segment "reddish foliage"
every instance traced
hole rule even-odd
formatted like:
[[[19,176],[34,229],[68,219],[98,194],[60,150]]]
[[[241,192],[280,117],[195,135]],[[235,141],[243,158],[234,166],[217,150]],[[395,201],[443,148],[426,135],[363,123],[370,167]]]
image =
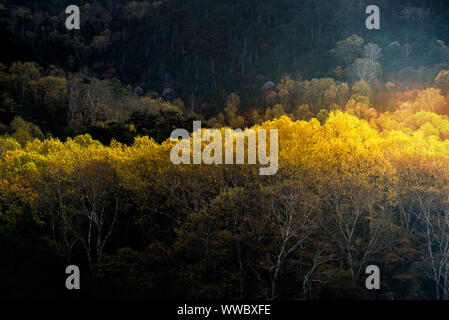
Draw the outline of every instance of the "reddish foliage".
[[[389,92],[381,92],[376,95],[375,102],[376,108],[380,110],[390,110],[397,109],[402,103],[410,101],[414,99],[418,90],[414,89],[410,90],[401,92],[387,91]]]

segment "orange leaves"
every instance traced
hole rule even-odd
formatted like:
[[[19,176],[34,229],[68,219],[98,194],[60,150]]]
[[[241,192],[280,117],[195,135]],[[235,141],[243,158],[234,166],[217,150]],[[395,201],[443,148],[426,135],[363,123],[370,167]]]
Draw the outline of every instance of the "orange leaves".
[[[10,181],[4,180],[0,180],[0,200],[5,203],[9,203],[14,200],[18,200],[22,202],[30,202],[36,197],[36,193],[32,189],[30,182],[26,179],[22,177],[15,177]]]
[[[9,181],[7,180],[0,179],[0,223],[12,226],[15,222],[23,213],[25,208],[27,208],[37,196],[36,192],[32,188],[31,183],[27,179],[20,177],[15,177]],[[33,217],[37,222],[38,220],[37,216]]]
[[[445,98],[441,95],[441,91],[439,89],[429,88],[423,91],[419,91],[413,105],[414,107],[413,112],[417,112],[421,110],[433,112],[438,113],[445,113],[444,107],[446,106]]]
[[[354,115],[358,118],[368,120],[368,121],[373,118],[377,118],[377,111],[366,103],[361,102],[357,102],[353,99],[350,99],[347,104],[346,106],[346,110],[349,114]]]

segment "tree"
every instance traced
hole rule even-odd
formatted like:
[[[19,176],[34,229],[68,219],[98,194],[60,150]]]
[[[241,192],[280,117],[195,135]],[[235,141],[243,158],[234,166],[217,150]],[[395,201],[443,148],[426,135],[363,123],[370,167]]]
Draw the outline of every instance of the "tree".
[[[366,100],[367,97],[368,99],[368,103],[373,100],[374,96],[374,94],[373,90],[370,85],[366,81],[362,79],[354,84],[351,89],[351,98],[355,99],[356,101],[361,99],[362,100]]]
[[[378,59],[382,57],[382,50],[377,44],[371,43],[369,43],[364,46],[364,50],[363,54],[364,58],[369,60],[370,62],[374,63],[378,61]]]
[[[422,232],[426,245],[427,257],[423,261],[423,266],[424,272],[428,278],[432,280],[434,284],[435,299],[449,299],[449,210],[447,210],[447,163],[438,159],[438,157],[428,157],[421,156],[418,158],[410,157],[401,164],[407,168],[407,177],[402,176],[402,181],[411,182],[405,185],[408,189],[405,191],[409,194],[408,202],[401,201],[401,222],[405,223],[406,230],[413,226],[418,232]],[[404,188],[400,194],[402,201],[404,196]]]
[[[350,68],[352,75],[354,81],[358,81],[362,80],[367,81],[371,83],[375,83],[380,73],[380,65],[376,62],[369,59],[363,59],[357,58]]]
[[[225,190],[215,198],[200,212],[190,214],[185,224],[177,230],[177,240],[174,247],[180,257],[189,257],[187,265],[181,267],[179,272],[187,282],[191,283],[189,291],[190,296],[198,298],[205,297],[224,298],[232,296],[237,296],[241,298],[257,297],[259,284],[257,266],[266,240],[265,235],[263,216],[259,213],[263,210],[263,197],[256,197],[259,193],[252,194],[242,188],[231,188]]]
[[[326,170],[321,172],[320,183],[329,216],[329,222],[322,225],[328,234],[338,245],[341,251],[340,259],[344,257],[347,267],[350,273],[353,287],[355,288],[364,264],[378,248],[383,222],[382,212],[375,211],[382,196],[383,177],[385,177],[384,171],[388,170],[388,164],[383,161],[381,154],[376,146],[379,142],[376,132],[356,118],[352,118],[337,111],[334,115],[332,112],[328,120],[324,125],[326,138],[317,149],[323,154],[317,154],[315,161],[318,170]],[[360,138],[369,140],[373,144],[359,143]],[[322,161],[327,164],[321,169],[320,165]],[[332,159],[332,163],[328,163],[325,159]]]
[[[237,117],[237,113],[240,106],[241,101],[239,96],[235,93],[232,93],[228,96],[224,110],[226,117],[226,119],[229,124],[232,128],[240,128],[238,127],[233,127],[231,123],[232,121],[234,125],[241,125],[241,119],[240,119],[236,121],[235,120]]]
[[[434,81],[435,83],[443,92],[447,93],[449,89],[449,70],[441,70],[435,78]]]
[[[74,208],[78,214],[82,215],[86,222],[83,227],[87,229],[77,230],[74,232],[85,249],[93,272],[97,263],[101,263],[104,249],[111,235],[116,223],[119,212],[121,195],[120,194],[119,183],[117,174],[110,164],[103,160],[91,160],[79,164],[75,167],[73,172],[74,178],[75,195],[77,195],[74,204]]]
[[[20,143],[21,146],[25,146],[29,142],[36,138],[43,139],[44,135],[41,130],[38,126],[30,122],[25,121],[20,117],[15,117],[8,128],[8,131],[15,140]]]
[[[41,169],[35,181],[39,196],[36,204],[45,214],[46,221],[51,228],[56,250],[65,258],[70,260],[73,249],[77,246],[85,252],[93,277],[96,273],[96,265],[101,262],[105,247],[110,238],[116,224],[120,210],[121,192],[119,185],[118,174],[111,164],[105,158],[104,149],[100,144],[93,142],[89,136],[79,137],[74,141],[68,141],[64,146],[57,142],[51,143],[56,150],[45,160],[51,165]],[[85,158],[74,161],[74,152]],[[89,154],[89,148],[96,153],[96,158],[92,158]],[[39,143],[37,142],[29,148],[39,147]]]
[[[423,91],[419,91],[415,100],[413,104],[414,106],[413,110],[416,112],[421,110],[434,112],[437,113],[444,113],[448,112],[444,108],[446,107],[446,103],[445,98],[441,95],[441,91],[439,89],[429,88]]]
[[[364,40],[360,37],[354,34],[344,40],[338,41],[335,48],[332,51],[338,59],[343,60],[345,66],[349,66],[353,61],[361,55],[363,50]]]
[[[295,253],[304,249],[307,241],[310,241],[312,234],[316,231],[318,218],[317,211],[317,198],[311,193],[306,190],[304,186],[297,182],[293,181],[286,181],[281,184],[273,187],[269,193],[271,198],[268,205],[270,210],[266,219],[267,223],[267,227],[271,229],[273,233],[272,244],[267,255],[267,260],[263,262],[263,266],[268,270],[271,276],[270,278],[269,299],[275,299],[278,295],[277,287],[278,281],[285,267],[286,260],[290,255]],[[304,276],[307,278],[311,274]],[[306,283],[310,279],[305,279]]]

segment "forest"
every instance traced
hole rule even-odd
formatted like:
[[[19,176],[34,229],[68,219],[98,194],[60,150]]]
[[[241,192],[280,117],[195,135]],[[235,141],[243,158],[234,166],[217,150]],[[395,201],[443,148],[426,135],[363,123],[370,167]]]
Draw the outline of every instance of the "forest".
[[[316,300],[320,299],[449,300],[449,45],[449,3],[442,1],[376,0],[381,12],[381,30],[367,30],[365,8],[372,3],[362,0],[222,0],[157,0],[140,1],[80,0],[81,30],[65,29],[67,1],[0,0],[0,298],[247,300]],[[201,121],[202,127],[218,129],[224,135],[225,129],[278,129],[279,145],[278,169],[275,175],[259,176],[259,165],[174,165],[170,160],[171,132],[178,127],[192,132],[192,121]],[[67,265],[80,266],[83,289],[70,291],[64,287]],[[365,268],[370,264],[380,268],[381,289],[367,291]]]

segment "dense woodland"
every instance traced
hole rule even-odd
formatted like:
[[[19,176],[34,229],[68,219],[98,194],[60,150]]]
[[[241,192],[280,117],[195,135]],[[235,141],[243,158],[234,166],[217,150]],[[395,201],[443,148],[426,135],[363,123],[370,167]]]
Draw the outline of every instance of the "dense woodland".
[[[449,299],[449,3],[442,1],[376,0],[381,10],[381,30],[365,29],[367,0],[243,0],[77,1],[81,11],[81,30],[65,30],[67,1],[0,1],[0,297],[79,298],[232,299]],[[279,129],[279,170],[274,176],[260,176],[257,165],[172,165],[170,133],[176,128],[192,129],[192,120],[200,120],[207,128]],[[71,263],[81,267],[82,290],[66,291],[64,268]],[[365,289],[365,266],[375,264],[381,269],[381,290]]]

